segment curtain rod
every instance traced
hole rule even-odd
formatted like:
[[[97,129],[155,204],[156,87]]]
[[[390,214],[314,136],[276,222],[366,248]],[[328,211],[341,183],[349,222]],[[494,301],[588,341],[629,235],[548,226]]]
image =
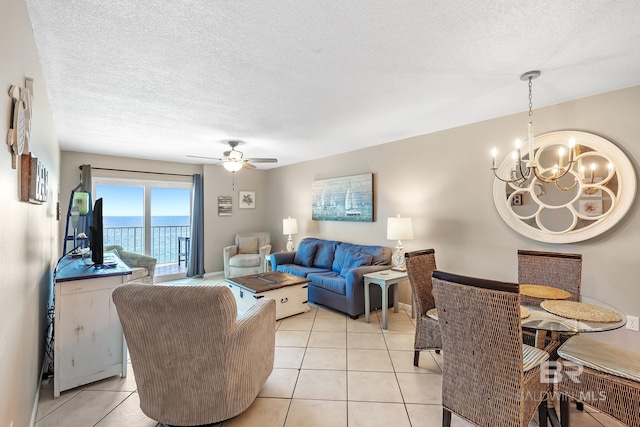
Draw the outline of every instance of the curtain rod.
[[[96,170],[115,171],[122,172],[141,173],[148,174],[167,175],[174,176],[191,177],[194,175],[181,174],[171,173],[159,172],[139,171],[131,170],[119,169],[105,168],[95,167],[91,167],[92,170]],[[81,170],[84,168],[80,164],[79,169]]]

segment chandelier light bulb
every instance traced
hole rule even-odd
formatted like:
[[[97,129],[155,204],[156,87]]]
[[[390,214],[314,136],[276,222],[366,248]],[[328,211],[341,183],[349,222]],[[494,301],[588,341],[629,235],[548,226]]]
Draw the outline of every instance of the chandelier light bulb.
[[[594,163],[592,163],[590,167],[591,171],[595,171],[596,169],[596,164]]]
[[[569,147],[571,148],[575,147],[576,143],[575,138],[573,137],[571,137],[569,141]]]
[[[515,141],[515,145],[516,149],[520,149],[522,144],[521,140],[520,139],[516,139]]]
[[[607,166],[607,167],[610,172],[613,168],[613,163],[611,162],[609,162]]]
[[[518,159],[518,156],[516,151],[513,151],[511,154],[512,159],[515,161]]]
[[[497,148],[493,147],[495,148],[492,148],[491,152],[491,156],[495,159],[497,155]]]

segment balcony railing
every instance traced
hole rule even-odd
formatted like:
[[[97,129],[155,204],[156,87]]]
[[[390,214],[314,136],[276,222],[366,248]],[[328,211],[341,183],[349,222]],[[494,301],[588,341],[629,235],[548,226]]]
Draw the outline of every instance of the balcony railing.
[[[182,225],[180,226],[151,226],[151,256],[157,259],[157,264],[170,263],[178,262],[178,237],[190,237],[190,225]],[[104,236],[103,240],[105,245],[118,245],[122,246],[124,250],[144,254],[144,227],[132,227],[124,226],[122,227],[104,227]]]

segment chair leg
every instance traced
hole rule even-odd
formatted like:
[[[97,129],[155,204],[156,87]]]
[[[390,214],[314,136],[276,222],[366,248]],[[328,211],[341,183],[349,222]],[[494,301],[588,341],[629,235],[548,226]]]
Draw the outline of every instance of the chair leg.
[[[576,404],[576,408],[578,411],[582,411],[584,410],[584,406],[582,402],[576,401],[575,404]]]
[[[441,350],[439,349],[437,349],[435,350],[436,354],[440,354],[441,352]]]
[[[443,416],[442,427],[450,427],[451,425],[452,416],[451,411],[450,411],[445,408],[443,408]]]
[[[562,426],[570,426],[570,405],[569,407],[570,400],[568,396],[562,395],[560,397],[560,421]]]
[[[548,397],[546,395],[545,397],[540,403],[538,407],[538,421],[539,421],[538,425],[541,427],[546,427],[548,426],[547,419],[548,421],[547,406],[547,401]]]
[[[419,350],[415,350],[414,353],[414,358],[413,365],[417,367],[419,364],[420,352]]]

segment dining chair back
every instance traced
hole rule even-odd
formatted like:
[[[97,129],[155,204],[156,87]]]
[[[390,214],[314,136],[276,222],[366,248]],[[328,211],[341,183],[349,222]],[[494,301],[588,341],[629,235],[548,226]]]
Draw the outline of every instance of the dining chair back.
[[[442,402],[443,408],[443,426],[450,426],[452,412],[477,426],[528,427],[537,407],[542,426],[546,426],[546,396],[550,386],[540,379],[541,363],[550,357],[545,351],[523,345],[520,322],[520,301],[519,286],[515,284],[456,275],[435,270],[433,274],[434,293],[442,336],[443,368]]]
[[[423,250],[415,251],[405,253],[407,273],[412,291],[416,315],[416,326],[414,348],[414,367],[419,365],[420,350],[435,350],[439,352],[441,348],[441,336],[439,322],[427,316],[427,312],[436,308],[433,294],[432,273],[436,268],[435,253],[434,249],[427,249]]]
[[[578,254],[522,250],[518,250],[518,284],[533,284],[549,286],[567,291],[571,294],[570,300],[579,302],[580,298],[582,266],[582,255]]]

